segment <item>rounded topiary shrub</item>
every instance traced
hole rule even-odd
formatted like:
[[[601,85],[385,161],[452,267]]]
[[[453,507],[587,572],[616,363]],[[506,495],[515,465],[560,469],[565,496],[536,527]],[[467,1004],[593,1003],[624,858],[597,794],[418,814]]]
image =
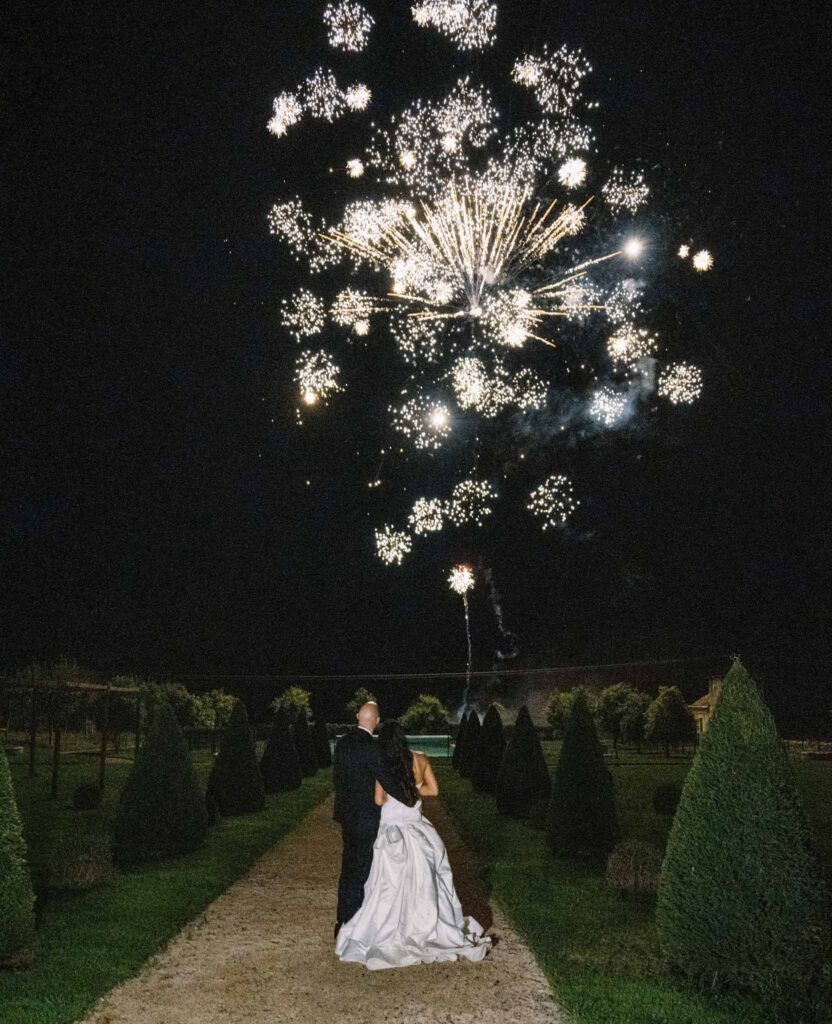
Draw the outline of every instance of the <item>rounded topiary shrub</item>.
[[[747,990],[786,1020],[816,1020],[829,995],[827,982],[830,947],[829,905],[796,786],[771,715],[742,664],[736,659],[726,678],[716,708],[687,775],[669,838],[658,889],[657,922],[662,949],[674,968],[703,987]]]
[[[468,719],[468,715],[463,713],[458,724],[456,737],[452,757],[452,767],[459,773],[460,768],[464,751],[464,742]]]
[[[118,866],[184,855],[199,847],[204,840],[209,825],[204,797],[191,761],[184,735],[168,702],[163,700],[157,704],[150,727],[128,778],[119,795],[119,804],[113,834],[113,861]]]
[[[55,890],[71,890],[78,891],[90,889],[103,885],[110,881],[115,875],[109,838],[105,836],[69,833],[58,836],[51,842],[41,869],[40,881],[44,888]]]
[[[266,793],[273,793],[291,791],[301,787],[303,776],[297,751],[292,735],[287,715],[282,711],[278,711],[275,716],[272,732],[260,761],[260,770]]]
[[[303,777],[312,777],[317,773],[318,764],[313,735],[305,715],[301,714],[296,720],[293,729],[293,736]]]
[[[667,817],[673,817],[676,812],[683,788],[678,783],[665,783],[658,786],[653,794],[652,803],[654,811],[658,814]]]
[[[332,755],[327,726],[323,719],[317,718],[314,724],[313,733],[317,763],[319,768],[323,768],[330,767],[332,763]]]
[[[554,776],[548,814],[550,846],[554,854],[583,858],[604,858],[611,852],[619,838],[617,815],[611,774],[607,767],[585,690],[579,688],[575,695],[565,722],[562,746]]]
[[[635,897],[650,897],[656,893],[662,860],[662,853],[653,845],[643,842],[631,840],[620,843],[614,848],[607,861],[606,877],[611,886],[625,894]]]
[[[255,743],[250,730],[246,708],[242,701],[237,700],[223,735],[220,747],[209,777],[206,795],[215,798],[219,814],[223,817],[237,816],[262,810],[265,806],[265,789],[256,754]]]
[[[471,781],[475,791],[493,794],[495,792],[499,770],[506,744],[501,717],[496,707],[492,704],[486,713],[479,736],[477,753],[471,774]]]
[[[551,781],[539,738],[525,704],[520,709],[506,746],[498,773],[495,791],[498,812],[517,817],[527,817],[550,797]]]
[[[96,783],[81,783],[75,789],[72,796],[72,805],[75,810],[92,810],[100,807],[102,796],[100,788]]]
[[[34,891],[27,861],[27,854],[20,816],[18,811],[8,763],[4,750],[0,746],[0,965],[11,964],[29,948],[35,934]]]
[[[481,731],[481,723],[477,712],[473,709],[469,715],[466,726],[464,748],[459,759],[459,774],[464,778],[470,778],[477,760],[479,735]]]

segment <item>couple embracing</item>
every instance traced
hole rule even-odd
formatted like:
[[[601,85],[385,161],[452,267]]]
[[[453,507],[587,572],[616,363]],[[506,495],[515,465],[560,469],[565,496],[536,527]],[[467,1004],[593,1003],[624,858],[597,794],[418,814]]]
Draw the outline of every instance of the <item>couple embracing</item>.
[[[343,857],[339,883],[335,952],[341,960],[361,963],[372,970],[459,959],[482,960],[492,944],[475,918],[463,916],[445,847],[434,826],[422,814],[422,797],[438,795],[438,786],[427,756],[410,751],[402,726],[394,719],[381,725],[377,703],[368,701],[357,713],[358,726],[339,740],[334,751],[333,781],[335,792],[334,819],[342,825]]]

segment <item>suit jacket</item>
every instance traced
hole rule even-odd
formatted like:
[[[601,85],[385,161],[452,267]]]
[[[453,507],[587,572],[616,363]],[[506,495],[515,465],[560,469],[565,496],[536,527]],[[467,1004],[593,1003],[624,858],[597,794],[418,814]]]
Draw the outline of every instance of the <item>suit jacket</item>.
[[[374,802],[375,780],[379,781],[385,790],[399,800],[406,802],[405,794],[387,766],[376,739],[364,729],[354,728],[338,740],[333,754],[333,783],[335,794],[335,801],[333,817],[343,828],[353,831],[377,834],[381,809]]]

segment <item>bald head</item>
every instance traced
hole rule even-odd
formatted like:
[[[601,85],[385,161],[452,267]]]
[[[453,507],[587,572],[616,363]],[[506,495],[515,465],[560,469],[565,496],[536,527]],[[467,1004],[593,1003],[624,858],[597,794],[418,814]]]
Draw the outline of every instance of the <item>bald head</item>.
[[[375,701],[369,701],[363,705],[356,714],[358,725],[372,732],[373,732],[378,725],[380,720],[379,709]]]

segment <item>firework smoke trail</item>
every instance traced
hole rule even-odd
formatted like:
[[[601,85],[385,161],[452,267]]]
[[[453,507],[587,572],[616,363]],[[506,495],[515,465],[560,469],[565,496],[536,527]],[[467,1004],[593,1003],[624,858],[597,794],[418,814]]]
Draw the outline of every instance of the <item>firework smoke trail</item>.
[[[500,640],[500,644],[495,650],[497,662],[516,658],[519,652],[518,639],[515,633],[505,628],[500,595],[496,587],[493,568],[488,567],[483,570],[489,589],[489,594]],[[508,640],[508,644],[501,642]]]

